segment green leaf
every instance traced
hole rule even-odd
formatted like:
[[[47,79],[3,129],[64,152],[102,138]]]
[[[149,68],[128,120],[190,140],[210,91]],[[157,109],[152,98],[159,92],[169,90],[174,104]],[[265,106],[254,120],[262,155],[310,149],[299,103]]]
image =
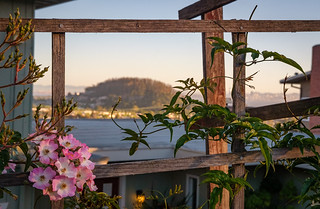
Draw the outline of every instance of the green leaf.
[[[233,46],[231,47],[232,49],[233,50],[239,47],[240,46],[244,46],[248,45],[244,42],[237,42],[231,45]]]
[[[174,156],[176,156],[177,151],[187,142],[191,140],[187,134],[182,135],[178,140],[177,140],[174,151]]]
[[[134,137],[138,137],[138,134],[134,131],[130,129],[123,129],[124,132],[122,133],[125,133]]]
[[[14,131],[14,135],[13,135],[11,140],[14,142],[22,142],[22,137],[20,132],[16,131]]]
[[[221,201],[222,197],[223,188],[215,187],[212,191],[210,195],[209,205],[209,209],[215,209],[215,208],[219,201]]]
[[[272,160],[272,156],[270,152],[270,149],[268,145],[266,140],[263,138],[259,138],[258,140],[261,151],[265,159],[266,163],[266,172],[265,176],[266,176],[269,170],[270,165]]]
[[[149,122],[148,118],[143,115],[139,114],[138,115],[144,123],[148,123]]]
[[[264,57],[264,59],[270,58],[270,57],[274,56],[274,53],[269,51],[265,51],[267,50],[261,52],[263,57]]]
[[[150,149],[151,149],[149,145],[146,141],[147,140],[141,139],[140,138],[140,142],[145,145]]]
[[[300,194],[302,197],[306,195],[310,189],[313,184],[315,183],[315,179],[311,178],[307,178],[304,182],[301,190],[301,194]]]
[[[131,156],[137,151],[139,144],[138,142],[133,142],[129,151],[129,155]]]
[[[124,138],[120,141],[139,141],[138,137],[125,137],[127,138]]]
[[[155,118],[151,115],[153,114],[147,113],[146,114],[146,115],[150,122],[151,121]]]
[[[232,50],[232,45],[228,42],[221,38],[217,37],[208,37],[208,39],[214,40],[217,42],[212,42],[211,45],[215,45],[223,47],[229,50]],[[219,45],[216,44],[218,43]]]
[[[24,172],[28,172],[27,171],[31,165],[32,163],[32,156],[29,154],[26,155],[26,160],[25,165]]]
[[[269,139],[275,142],[276,140],[273,134],[269,132],[265,131],[258,131],[257,134],[257,136],[264,137]]]
[[[259,53],[260,55],[259,51],[251,48],[241,48],[240,50],[239,48],[237,54],[244,54],[251,53],[258,54],[257,58],[258,56],[259,58]]]
[[[282,55],[278,53],[274,52],[274,60],[276,60],[287,64],[297,69],[303,73],[304,75],[305,73],[302,68],[298,63],[291,59],[286,57],[287,56]]]
[[[9,151],[5,149],[6,150],[2,150],[0,153],[0,171],[3,171],[5,166],[7,166],[9,159],[10,161],[10,156]]]
[[[28,154],[28,145],[25,143],[20,144],[19,146],[23,152],[26,157]]]
[[[173,106],[176,102],[182,92],[176,92],[176,93],[172,98],[170,102],[170,105],[168,106]]]
[[[186,132],[188,132],[193,124],[197,122],[199,120],[203,118],[203,115],[195,114],[197,115],[192,116],[188,121],[186,125]]]
[[[311,129],[311,130],[316,129],[320,129],[320,125],[315,125],[317,126],[313,126]]]

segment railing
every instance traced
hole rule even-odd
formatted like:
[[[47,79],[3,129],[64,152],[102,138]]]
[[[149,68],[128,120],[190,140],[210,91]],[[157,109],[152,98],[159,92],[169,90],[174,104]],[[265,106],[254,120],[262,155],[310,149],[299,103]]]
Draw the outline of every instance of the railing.
[[[53,106],[64,98],[65,91],[63,87],[65,86],[65,33],[169,33],[182,33],[199,32],[203,33],[222,32],[240,33],[247,32],[297,32],[320,31],[320,20],[285,20],[281,21],[273,20],[257,20],[253,21],[237,20],[105,20],[71,19],[34,19],[35,32],[52,32],[52,70]],[[121,163],[96,166],[94,172],[97,178],[101,178],[130,175],[201,168],[224,165],[240,164],[265,160],[259,151],[249,151],[242,153],[228,153],[176,159],[168,159],[126,163]],[[286,104],[278,104],[269,106],[247,109],[253,116],[257,116],[265,120],[271,120],[291,116],[291,114],[286,108]],[[303,156],[298,149],[274,149],[272,153],[275,160],[313,156],[312,152],[306,151]],[[27,180],[27,174],[24,173],[20,174],[14,174],[0,175],[0,185],[5,186],[24,185]],[[316,104],[320,104],[320,98],[311,98],[311,99],[293,102],[288,104],[297,115],[302,114],[304,110]],[[5,31],[7,23],[7,19],[0,19],[0,31]],[[213,121],[209,121],[209,125],[222,125]]]

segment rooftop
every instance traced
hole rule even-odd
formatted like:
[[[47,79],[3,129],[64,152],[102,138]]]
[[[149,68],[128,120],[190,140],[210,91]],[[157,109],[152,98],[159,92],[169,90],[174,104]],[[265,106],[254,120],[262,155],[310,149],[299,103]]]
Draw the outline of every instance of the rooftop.
[[[44,8],[50,6],[52,6],[58,4],[68,2],[73,0],[36,0],[34,1],[36,9],[39,9]]]
[[[289,83],[296,84],[300,83],[304,81],[310,80],[311,72],[312,71],[309,71],[304,74],[299,74],[297,73],[293,76],[287,78],[286,83]],[[281,82],[279,83],[284,83],[285,81],[285,79],[283,79],[279,81]]]

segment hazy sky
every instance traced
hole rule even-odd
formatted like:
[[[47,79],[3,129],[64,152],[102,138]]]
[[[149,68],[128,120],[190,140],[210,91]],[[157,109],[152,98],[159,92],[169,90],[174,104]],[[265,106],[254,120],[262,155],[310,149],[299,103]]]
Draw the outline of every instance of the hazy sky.
[[[139,77],[156,79],[172,85],[176,85],[175,80],[193,77],[197,80],[202,79],[202,60],[201,33],[155,33],[149,34],[109,33],[83,34],[67,33],[66,38],[66,85],[90,86],[111,78],[128,77]],[[197,1],[195,0],[163,0],[159,1],[151,0],[76,0],[71,2],[37,10],[35,18],[82,18],[105,19],[178,19],[178,10]],[[299,0],[239,0],[224,7],[224,19],[248,19],[255,5],[259,5],[252,19],[258,20],[262,19],[297,20],[320,19],[320,0],[303,1]],[[271,50],[276,51],[296,60],[308,72],[311,68],[311,49],[313,45],[320,44],[320,33],[310,32],[308,33],[249,33],[248,46],[261,50]],[[281,93],[282,87],[278,81],[287,75],[293,75],[297,70],[280,63],[272,62],[251,67],[247,69],[247,75],[259,71],[252,83],[256,88],[255,92],[264,92]],[[35,55],[37,62],[45,66],[51,66],[51,35],[47,33],[35,33]],[[232,59],[226,55],[226,74],[232,77]],[[36,84],[47,85],[51,78],[49,74]],[[231,82],[227,81],[227,91],[231,90]],[[230,34],[225,33],[225,38],[230,42]],[[298,92],[291,88],[290,92]]]

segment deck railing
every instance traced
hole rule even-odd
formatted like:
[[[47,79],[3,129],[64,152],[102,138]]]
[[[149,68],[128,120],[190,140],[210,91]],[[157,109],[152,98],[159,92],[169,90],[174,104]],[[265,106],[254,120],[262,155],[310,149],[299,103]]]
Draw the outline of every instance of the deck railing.
[[[214,33],[218,32],[223,33],[229,32],[234,34],[248,32],[303,32],[320,31],[320,20],[252,20],[248,21],[244,20],[103,20],[81,19],[34,19],[35,32],[52,32],[52,94],[53,106],[61,101],[65,95],[65,34],[68,33]],[[96,166],[94,173],[98,178],[115,177],[120,176],[150,173],[203,168],[214,166],[251,163],[265,160],[259,151],[249,151],[241,153],[227,153],[175,159],[167,159],[136,162],[101,165]],[[257,116],[265,120],[269,120],[290,117],[291,113],[287,109],[287,104],[278,104],[269,106],[246,109],[253,116]],[[274,160],[295,158],[313,156],[313,152],[305,151],[303,156],[299,150],[295,148],[291,150],[287,149],[273,149],[272,154]],[[0,185],[5,186],[24,185],[27,180],[27,174],[23,173],[0,175]],[[288,104],[297,115],[302,114],[304,110],[317,104],[320,104],[320,97],[310,99],[292,102]],[[5,31],[7,23],[7,19],[0,19],[0,31]],[[222,125],[218,122],[210,121],[209,124],[213,126]]]

